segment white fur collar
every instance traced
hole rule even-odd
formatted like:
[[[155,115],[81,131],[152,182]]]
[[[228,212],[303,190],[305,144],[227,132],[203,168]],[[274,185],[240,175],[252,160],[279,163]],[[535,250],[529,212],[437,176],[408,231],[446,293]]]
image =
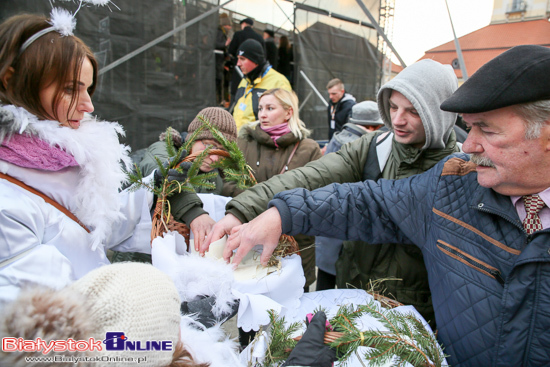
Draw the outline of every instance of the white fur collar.
[[[131,160],[129,156],[130,148],[119,143],[119,135],[124,136],[124,129],[117,123],[101,121],[88,114],[81,122],[81,126],[76,130],[60,126],[57,121],[40,120],[24,109],[10,105],[1,107],[14,115],[13,125],[9,128],[11,133],[26,133],[37,137],[53,145],[57,145],[68,153],[72,155],[80,166],[80,175],[75,197],[76,209],[74,213],[83,223],[91,229],[91,246],[94,250],[107,239],[114,225],[125,217],[120,212],[120,203],[118,197],[118,191],[122,184],[128,178],[122,167],[122,163],[127,170],[131,167]]]

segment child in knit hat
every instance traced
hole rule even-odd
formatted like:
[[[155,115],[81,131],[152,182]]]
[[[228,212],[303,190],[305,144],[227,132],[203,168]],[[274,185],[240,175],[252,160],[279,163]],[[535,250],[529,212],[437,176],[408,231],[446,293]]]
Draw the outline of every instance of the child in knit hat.
[[[207,107],[200,111],[190,124],[185,135],[185,141],[189,140],[191,136],[202,124],[198,117],[201,116],[212,124],[228,141],[235,142],[237,138],[237,130],[235,122],[232,115],[224,109],[217,107]],[[169,159],[165,144],[166,130],[159,135],[159,141],[154,143],[147,148],[144,157],[138,164],[139,168],[145,177],[153,172],[157,167],[157,163],[154,157],[159,158],[162,162]],[[208,145],[218,148],[222,148],[221,144],[215,139],[209,129],[204,128],[199,134],[189,153],[190,154],[197,154],[206,149]],[[182,145],[184,140],[177,130],[169,127],[169,133],[171,136],[173,145],[177,150]],[[214,169],[209,165],[220,158],[217,156],[212,155],[205,158],[200,170],[203,172],[210,172]],[[220,194],[221,192],[215,192]]]
[[[226,139],[232,142],[235,142],[237,138],[237,130],[234,118],[231,114],[222,108],[214,107],[209,107],[200,111],[199,113],[191,123],[188,128],[188,133],[186,139],[187,142],[196,130],[202,126],[202,122],[197,117],[202,116],[208,119],[220,132]],[[215,139],[210,130],[204,128],[199,134],[191,148],[190,154],[197,154],[205,150],[209,145],[216,149],[223,149],[223,145]],[[200,168],[201,172],[210,172],[214,169],[209,165],[219,160],[219,155],[209,155],[204,160]]]
[[[169,198],[172,214],[177,221],[187,224],[193,233],[195,240],[195,247],[199,246],[215,222],[203,208],[203,204],[197,193],[209,193],[217,195],[232,197],[241,192],[233,182],[228,182],[224,180],[223,172],[211,167],[212,163],[218,161],[219,155],[209,155],[204,160],[199,171],[206,173],[215,171],[218,175],[212,180],[215,189],[197,188],[195,193],[183,192],[174,195]],[[207,107],[200,111],[189,125],[186,140],[190,139],[191,135],[202,125],[199,116],[209,121],[229,142],[235,142],[237,138],[237,128],[233,116],[223,108],[215,107]],[[160,141],[154,143],[148,147],[144,156],[138,166],[145,177],[154,171],[157,167],[155,156],[162,161],[169,159],[165,141],[165,132],[160,137]],[[190,150],[189,154],[198,154],[210,146],[216,149],[221,149],[222,145],[214,137],[209,129],[205,128],[200,132]],[[141,261],[150,262],[150,254],[115,252],[112,258],[112,262],[131,261]],[[176,150],[182,143],[182,139],[177,130],[170,131]]]

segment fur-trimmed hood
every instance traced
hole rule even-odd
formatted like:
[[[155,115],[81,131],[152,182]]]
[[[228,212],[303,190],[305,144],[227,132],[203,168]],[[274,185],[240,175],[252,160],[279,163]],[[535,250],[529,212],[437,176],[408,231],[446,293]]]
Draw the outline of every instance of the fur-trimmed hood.
[[[53,146],[57,146],[74,157],[79,166],[77,187],[75,195],[72,199],[71,211],[87,226],[91,229],[91,246],[94,250],[107,239],[114,225],[125,217],[120,213],[121,205],[118,199],[119,188],[126,181],[127,176],[124,170],[131,168],[131,160],[129,156],[130,148],[119,143],[119,136],[124,136],[124,129],[117,123],[102,121],[88,114],[81,122],[81,126],[76,130],[61,126],[58,121],[41,120],[24,109],[11,105],[0,106],[0,144],[8,140],[15,134],[23,134],[41,139]]]

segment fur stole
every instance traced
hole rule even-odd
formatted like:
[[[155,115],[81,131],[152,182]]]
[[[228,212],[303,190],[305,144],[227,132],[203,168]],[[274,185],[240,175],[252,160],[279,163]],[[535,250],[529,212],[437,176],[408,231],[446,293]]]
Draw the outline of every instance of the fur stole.
[[[0,106],[0,143],[9,138],[14,134],[25,134],[36,137],[52,145],[57,146],[74,157],[80,168],[78,183],[76,193],[74,214],[87,226],[91,229],[91,246],[93,251],[107,239],[115,224],[124,219],[124,215],[120,213],[121,205],[118,197],[119,189],[128,177],[123,169],[130,170],[131,162],[129,155],[130,148],[119,143],[119,136],[124,136],[124,131],[121,125],[111,122],[101,121],[87,113],[77,130],[61,126],[58,121],[41,120],[24,109],[10,105]]]

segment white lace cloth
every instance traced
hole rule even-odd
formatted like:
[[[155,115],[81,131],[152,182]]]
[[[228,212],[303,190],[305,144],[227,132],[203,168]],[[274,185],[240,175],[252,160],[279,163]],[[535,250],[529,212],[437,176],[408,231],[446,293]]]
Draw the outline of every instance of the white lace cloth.
[[[240,300],[238,314],[237,325],[246,331],[259,330],[261,326],[269,324],[269,310],[274,310],[280,315],[285,315],[299,307],[305,281],[300,257],[296,255],[283,258],[279,269],[271,269],[269,274],[259,263],[259,256],[253,249],[247,257],[246,264],[250,265],[241,271],[237,270],[235,280],[229,282],[220,270],[220,279],[216,280],[211,271],[206,275],[212,277],[211,285],[206,285],[203,294],[210,294],[221,283],[230,283],[233,296]],[[181,274],[190,269],[180,264],[184,262],[185,243],[182,236],[174,232],[170,232],[162,237],[157,237],[152,244],[152,255],[153,265],[170,276],[178,287],[186,286],[177,279],[190,274]],[[219,220],[224,214],[226,203],[230,198],[209,194],[199,194],[204,204],[204,208],[214,220]],[[222,258],[219,262],[220,269],[225,266]]]

